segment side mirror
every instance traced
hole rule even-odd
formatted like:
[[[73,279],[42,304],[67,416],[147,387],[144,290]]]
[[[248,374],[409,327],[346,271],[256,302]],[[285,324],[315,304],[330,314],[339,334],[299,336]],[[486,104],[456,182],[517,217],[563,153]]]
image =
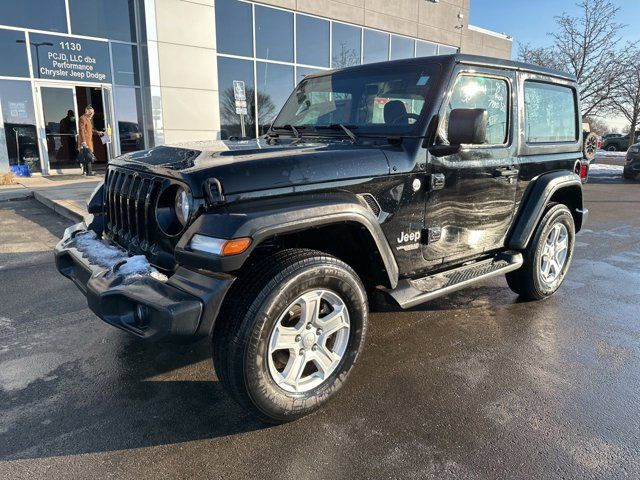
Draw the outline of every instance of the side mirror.
[[[488,123],[488,112],[484,109],[455,109],[451,111],[448,128],[448,137],[450,145],[463,145],[467,144],[474,145],[482,144],[486,143],[486,134]]]

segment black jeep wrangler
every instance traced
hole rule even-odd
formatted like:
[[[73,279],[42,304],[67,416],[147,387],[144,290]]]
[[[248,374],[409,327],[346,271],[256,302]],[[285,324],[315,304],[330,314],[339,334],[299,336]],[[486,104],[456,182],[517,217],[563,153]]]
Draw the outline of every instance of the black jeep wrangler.
[[[464,55],[454,55],[396,61],[325,72],[306,77],[295,89],[265,136],[259,140],[164,146],[125,155],[111,162],[104,182],[90,198],[86,221],[69,228],[55,250],[57,268],[83,291],[92,310],[104,321],[144,339],[209,337],[217,376],[234,399],[266,421],[282,422],[298,418],[320,407],[341,388],[364,346],[370,298],[384,296],[404,309],[504,273],[510,288],[524,299],[543,299],[559,289],[571,262],[576,235],[586,220],[580,177],[575,173],[582,159],[582,128],[575,79],[563,73],[516,62]]]

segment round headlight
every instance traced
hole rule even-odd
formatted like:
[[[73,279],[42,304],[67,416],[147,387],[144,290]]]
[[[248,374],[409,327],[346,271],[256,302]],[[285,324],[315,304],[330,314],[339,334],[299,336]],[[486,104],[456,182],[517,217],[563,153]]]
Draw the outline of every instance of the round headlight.
[[[175,199],[175,210],[176,216],[181,225],[185,225],[188,221],[191,207],[188,193],[182,188],[178,188]]]

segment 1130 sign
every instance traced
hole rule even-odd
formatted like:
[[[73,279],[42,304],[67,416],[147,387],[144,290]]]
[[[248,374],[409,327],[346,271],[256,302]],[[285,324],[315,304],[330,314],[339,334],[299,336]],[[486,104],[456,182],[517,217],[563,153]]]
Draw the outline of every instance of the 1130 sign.
[[[82,39],[60,40],[60,36],[37,34],[30,34],[33,73],[35,77],[45,79],[63,80],[83,82],[111,83],[111,76],[108,43]]]

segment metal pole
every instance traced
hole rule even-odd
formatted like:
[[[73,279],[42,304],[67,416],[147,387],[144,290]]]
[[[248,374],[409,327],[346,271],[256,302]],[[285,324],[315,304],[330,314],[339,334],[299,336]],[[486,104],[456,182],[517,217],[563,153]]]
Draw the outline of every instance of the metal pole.
[[[246,117],[242,114],[240,115],[241,127],[241,134],[242,138],[245,138],[246,136],[245,121],[244,117]]]
[[[17,128],[13,128],[15,135],[16,139],[17,159],[16,158],[17,165],[20,165],[20,156],[19,137],[19,132]]]

